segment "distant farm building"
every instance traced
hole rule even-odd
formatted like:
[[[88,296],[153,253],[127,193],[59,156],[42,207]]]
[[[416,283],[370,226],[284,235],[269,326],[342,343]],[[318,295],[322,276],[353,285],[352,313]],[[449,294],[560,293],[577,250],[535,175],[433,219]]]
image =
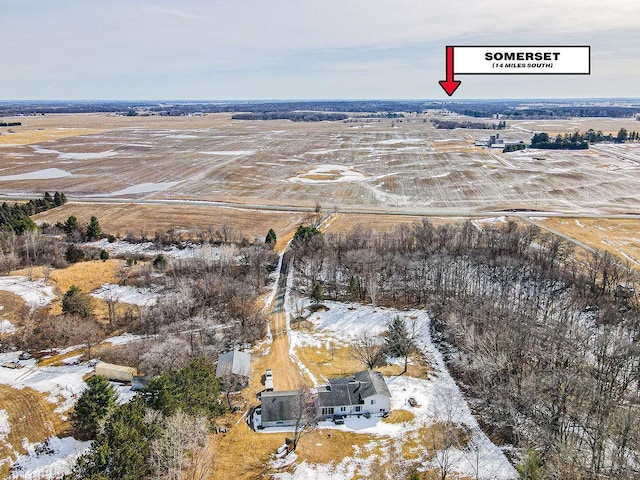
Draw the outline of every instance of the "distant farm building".
[[[137,376],[137,370],[132,367],[106,363],[104,362],[98,362],[95,367],[95,374],[103,376],[109,380],[123,382],[131,382],[136,374]]]

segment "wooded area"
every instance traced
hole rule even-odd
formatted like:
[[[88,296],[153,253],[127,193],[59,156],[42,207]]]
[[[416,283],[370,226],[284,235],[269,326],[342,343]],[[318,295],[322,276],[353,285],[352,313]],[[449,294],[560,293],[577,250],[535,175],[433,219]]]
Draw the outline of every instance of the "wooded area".
[[[535,450],[549,478],[632,478],[638,475],[637,466],[640,444],[639,405],[640,395],[640,351],[636,343],[640,332],[640,312],[637,293],[638,274],[604,252],[576,258],[571,244],[532,225],[522,227],[513,222],[493,227],[467,222],[461,225],[441,225],[436,228],[426,220],[411,227],[401,226],[390,234],[378,234],[361,227],[348,234],[316,235],[294,244],[299,290],[309,295],[316,284],[322,283],[325,298],[398,307],[428,308],[432,317],[432,334],[438,339],[448,363],[491,436],[516,446],[520,452]]]

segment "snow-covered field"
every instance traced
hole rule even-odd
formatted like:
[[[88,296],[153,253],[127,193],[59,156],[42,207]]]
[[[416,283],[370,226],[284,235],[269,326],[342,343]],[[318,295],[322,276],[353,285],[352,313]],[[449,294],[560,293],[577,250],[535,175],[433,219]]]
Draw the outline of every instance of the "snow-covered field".
[[[414,378],[405,375],[385,378],[391,394],[391,410],[404,409],[411,411],[416,417],[412,420],[401,424],[387,423],[378,418],[347,418],[343,426],[336,426],[330,422],[322,423],[319,428],[336,428],[347,431],[390,437],[399,444],[420,428],[443,422],[451,422],[472,433],[470,441],[464,449],[449,449],[447,453],[449,460],[453,462],[452,470],[473,478],[488,479],[508,479],[517,478],[517,473],[500,448],[493,444],[480,428],[461,392],[448,372],[442,356],[432,342],[429,330],[429,315],[421,310],[404,311],[385,308],[329,302],[323,302],[330,310],[312,313],[308,318],[316,328],[314,334],[290,330],[290,336],[293,354],[298,346],[320,346],[328,340],[345,343],[365,333],[376,335],[384,331],[389,321],[396,316],[403,318],[408,328],[417,330],[416,344],[430,359],[433,371],[428,379]],[[346,458],[339,465],[319,466],[305,464],[299,465],[293,475],[281,474],[280,478],[351,478],[355,466],[363,460]],[[291,312],[301,300],[288,294],[287,307]],[[418,407],[411,407],[406,403],[409,396],[417,399]],[[359,470],[367,467],[360,464]]]
[[[142,288],[131,286],[123,286],[112,284],[105,284],[93,292],[91,295],[102,300],[111,299],[119,302],[142,306],[150,306],[156,304],[160,294],[155,290],[150,288]]]
[[[44,306],[51,302],[55,297],[52,286],[47,285],[45,281],[41,279],[37,280],[30,280],[26,277],[22,276],[0,276],[0,290],[11,292],[21,297],[32,309]]]

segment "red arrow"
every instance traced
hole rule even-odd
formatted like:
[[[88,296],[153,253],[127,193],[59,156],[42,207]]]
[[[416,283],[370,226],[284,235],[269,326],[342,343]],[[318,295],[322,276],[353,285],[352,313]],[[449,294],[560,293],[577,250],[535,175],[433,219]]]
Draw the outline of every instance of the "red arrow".
[[[446,46],[446,80],[439,81],[440,86],[444,89],[448,96],[452,96],[453,94],[460,85],[461,81],[454,80],[454,46]]]

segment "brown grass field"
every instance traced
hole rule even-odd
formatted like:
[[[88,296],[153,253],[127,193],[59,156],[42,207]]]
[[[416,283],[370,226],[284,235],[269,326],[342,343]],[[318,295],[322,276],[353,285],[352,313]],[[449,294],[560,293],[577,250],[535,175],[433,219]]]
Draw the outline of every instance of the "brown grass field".
[[[156,231],[165,232],[171,230],[183,232],[185,237],[194,236],[199,231],[203,233],[220,230],[229,226],[238,238],[246,237],[252,240],[255,236],[263,240],[269,229],[273,228],[279,239],[292,231],[305,220],[305,215],[298,212],[276,212],[222,207],[175,205],[170,206],[130,204],[121,205],[105,204],[101,205],[74,203],[70,202],[64,206],[33,216],[34,221],[54,224],[59,221],[64,221],[71,215],[76,215],[80,225],[86,225],[91,216],[97,216],[104,232],[120,236],[130,232],[139,237],[142,231],[151,239]]]
[[[567,218],[551,218],[540,221],[541,224],[599,250],[605,250],[619,257],[622,262],[628,262],[631,267],[640,268],[640,220],[622,219]]]

